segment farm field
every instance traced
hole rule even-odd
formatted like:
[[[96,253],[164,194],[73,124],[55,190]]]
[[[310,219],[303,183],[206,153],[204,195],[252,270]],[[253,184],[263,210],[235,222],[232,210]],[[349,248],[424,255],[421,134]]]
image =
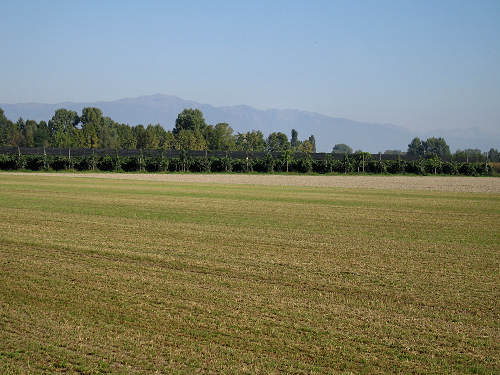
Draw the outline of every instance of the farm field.
[[[496,193],[500,195],[500,178],[496,177],[423,176],[407,176],[401,175],[397,176],[377,175],[318,175],[268,174],[247,174],[243,173],[235,174],[222,173],[218,174],[211,174],[189,173],[184,174],[142,173],[97,173],[85,172],[81,173],[61,172],[29,172],[33,176],[60,176],[80,178],[96,177],[103,179],[135,180],[159,182],[202,183],[240,184],[253,185],[327,187],[352,188],[390,189],[403,190],[418,190],[460,192]],[[25,175],[25,172],[0,172],[0,178],[3,174],[14,175]]]
[[[395,177],[362,177],[339,179],[328,176],[300,176],[301,181],[282,176],[248,176],[154,175],[87,175],[2,173],[0,177],[0,374],[49,373],[168,373],[179,374],[206,373],[380,374],[393,373],[494,374],[500,372],[500,188],[496,178],[411,178],[403,183]]]

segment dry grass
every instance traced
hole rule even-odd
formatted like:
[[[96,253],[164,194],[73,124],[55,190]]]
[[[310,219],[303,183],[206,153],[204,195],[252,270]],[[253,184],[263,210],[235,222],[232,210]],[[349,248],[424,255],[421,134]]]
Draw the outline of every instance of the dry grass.
[[[346,175],[324,175],[320,176],[294,175],[240,174],[149,174],[127,173],[68,173],[64,172],[54,173],[38,172],[30,175],[52,176],[83,177],[81,178],[95,177],[109,179],[117,179],[161,182],[206,183],[236,184],[282,186],[299,186],[322,187],[386,189],[403,190],[420,190],[433,191],[456,192],[500,193],[500,178],[490,177],[426,176],[380,176]],[[0,176],[4,174],[19,175],[27,174],[22,172],[0,172]]]
[[[354,189],[323,187],[247,185],[152,181],[99,179],[3,174],[0,179],[0,373],[228,373],[470,373],[491,374],[499,372],[500,194]],[[196,175],[174,175],[179,179]]]

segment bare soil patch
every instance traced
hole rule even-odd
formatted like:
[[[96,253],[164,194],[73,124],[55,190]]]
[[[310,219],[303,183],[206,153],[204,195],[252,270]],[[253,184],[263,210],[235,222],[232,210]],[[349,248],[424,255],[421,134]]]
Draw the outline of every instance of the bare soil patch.
[[[66,177],[94,178],[167,182],[202,183],[239,184],[256,185],[295,186],[354,188],[362,188],[408,190],[417,190],[459,192],[495,193],[500,193],[500,178],[492,177],[415,176],[359,176],[345,175],[323,176],[293,175],[214,174],[144,174],[114,173],[36,173],[6,172],[13,175],[36,175]]]

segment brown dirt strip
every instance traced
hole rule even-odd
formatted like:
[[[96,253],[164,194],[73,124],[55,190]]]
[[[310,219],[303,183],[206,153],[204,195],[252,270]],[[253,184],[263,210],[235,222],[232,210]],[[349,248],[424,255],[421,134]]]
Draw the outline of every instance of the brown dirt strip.
[[[208,183],[235,184],[260,185],[289,186],[329,187],[348,188],[366,188],[381,189],[438,191],[455,192],[500,193],[500,178],[492,177],[412,176],[359,176],[345,175],[321,176],[295,175],[215,174],[140,174],[118,173],[40,173],[4,172],[1,174],[22,175],[32,175],[66,177],[95,178],[129,180],[137,180],[163,182]]]

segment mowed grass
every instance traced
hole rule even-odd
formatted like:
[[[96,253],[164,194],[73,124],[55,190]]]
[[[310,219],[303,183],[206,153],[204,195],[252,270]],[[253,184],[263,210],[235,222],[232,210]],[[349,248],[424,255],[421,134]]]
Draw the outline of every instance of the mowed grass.
[[[0,373],[180,373],[263,373],[461,373],[494,374],[500,372],[500,256],[500,194],[490,194],[300,187],[167,183],[87,178],[1,175],[0,180]]]

